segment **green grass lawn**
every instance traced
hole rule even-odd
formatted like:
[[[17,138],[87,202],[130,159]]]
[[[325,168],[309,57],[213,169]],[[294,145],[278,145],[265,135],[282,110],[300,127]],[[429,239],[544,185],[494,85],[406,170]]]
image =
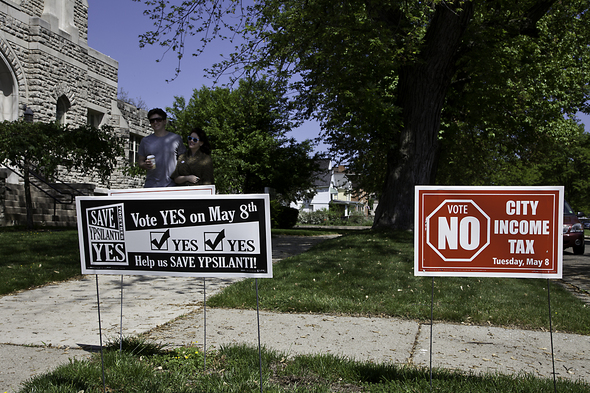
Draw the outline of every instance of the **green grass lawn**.
[[[47,392],[52,393],[86,393],[115,392],[136,393],[259,392],[372,392],[376,393],[395,392],[425,392],[454,393],[459,392],[528,393],[554,392],[553,380],[537,378],[531,375],[472,374],[435,368],[432,373],[432,390],[430,386],[430,371],[405,365],[383,364],[356,361],[327,354],[292,356],[263,348],[259,357],[258,349],[243,345],[234,345],[207,352],[206,363],[202,352],[193,346],[168,350],[156,344],[143,342],[139,339],[126,339],[120,353],[118,343],[112,343],[104,349],[104,367],[106,371],[106,391],[103,387],[101,355],[96,354],[88,361],[74,361],[27,382],[19,393]],[[558,379],[555,386],[559,392],[580,393],[589,391],[590,384]],[[261,373],[262,369],[262,389],[260,389]]]
[[[0,274],[2,278],[0,282],[0,296],[12,292],[46,284],[51,282],[67,280],[81,275],[81,270],[77,231],[72,229],[66,230],[34,230],[30,231],[8,227],[0,230]]]
[[[338,313],[356,315],[389,316],[422,320],[430,320],[432,277],[416,277],[413,273],[413,234],[406,232],[383,232],[363,231],[350,233],[321,243],[304,254],[283,260],[273,267],[273,279],[259,279],[259,300],[261,309],[282,312]],[[436,277],[434,281],[434,319],[461,323],[517,327],[531,329],[549,329],[547,279],[540,279]],[[553,281],[550,288],[553,330],[590,335],[590,308]],[[226,288],[219,294],[207,300],[211,307],[256,308],[254,280],[244,280]]]

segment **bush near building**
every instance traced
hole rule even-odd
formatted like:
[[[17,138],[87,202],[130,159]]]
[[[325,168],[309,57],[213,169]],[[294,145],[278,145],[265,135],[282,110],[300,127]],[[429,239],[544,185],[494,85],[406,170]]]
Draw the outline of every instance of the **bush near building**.
[[[338,226],[371,226],[373,222],[372,217],[368,217],[360,212],[353,212],[348,216],[343,216],[342,212],[337,210],[320,209],[311,212],[299,211],[298,222],[299,225],[315,225]]]

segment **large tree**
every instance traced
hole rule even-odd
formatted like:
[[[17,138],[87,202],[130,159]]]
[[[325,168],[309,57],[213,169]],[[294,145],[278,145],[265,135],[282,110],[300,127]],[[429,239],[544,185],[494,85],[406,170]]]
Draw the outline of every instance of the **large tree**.
[[[59,169],[66,170],[76,169],[85,174],[97,175],[103,183],[108,182],[108,178],[115,169],[119,158],[124,155],[124,140],[119,136],[115,134],[112,127],[106,126],[99,129],[88,125],[74,128],[53,123],[36,122],[32,123],[21,121],[11,122],[5,121],[0,124],[0,163],[19,168],[24,178],[25,198],[27,214],[27,228],[33,228],[32,203],[30,188],[30,176],[33,171],[51,181],[56,175]]]
[[[285,88],[264,79],[258,80],[251,79],[239,81],[237,88],[220,87],[195,89],[188,103],[183,97],[177,97],[172,107],[168,109],[171,119],[171,130],[184,136],[189,134],[192,127],[200,127],[204,129],[211,143],[216,187],[220,192],[247,193],[263,193],[266,187],[273,188],[282,202],[286,204],[307,197],[312,189],[313,175],[317,168],[318,153],[313,154],[313,143],[309,140],[298,143],[287,135],[293,126],[290,106],[285,96]]]
[[[187,0],[171,6],[169,1],[143,1],[151,7],[145,12],[157,22],[157,29],[143,36],[143,44],[158,42],[183,56],[189,35],[199,33],[205,43],[217,36],[242,35],[246,41],[233,56],[213,71],[222,72],[241,65],[246,72],[268,72],[279,78],[299,77],[293,86],[302,116],[314,115],[321,120],[327,140],[335,153],[341,153],[360,169],[369,171],[367,187],[374,187],[375,178],[383,182],[374,227],[413,228],[414,185],[436,183],[442,140],[449,149],[458,148],[452,138],[461,139],[465,132],[473,135],[496,138],[496,147],[516,138],[520,147],[528,141],[546,137],[561,138],[576,130],[571,124],[554,128],[565,115],[575,114],[588,98],[588,72],[590,29],[590,4],[585,0],[410,1],[400,0],[269,0],[245,6],[230,0]]]

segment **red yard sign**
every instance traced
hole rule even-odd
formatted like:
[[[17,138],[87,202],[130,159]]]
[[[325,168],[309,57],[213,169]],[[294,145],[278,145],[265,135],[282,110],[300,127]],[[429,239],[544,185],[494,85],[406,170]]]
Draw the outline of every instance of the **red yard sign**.
[[[529,277],[562,278],[562,265],[563,187],[451,187],[417,186],[415,196],[415,275],[430,276]]]

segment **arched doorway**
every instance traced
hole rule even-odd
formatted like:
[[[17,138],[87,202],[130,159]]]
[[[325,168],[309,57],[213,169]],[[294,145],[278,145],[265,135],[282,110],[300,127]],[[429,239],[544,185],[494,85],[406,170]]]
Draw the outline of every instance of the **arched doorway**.
[[[0,52],[0,121],[13,121],[18,119],[18,85],[11,68],[6,61],[3,55]]]

